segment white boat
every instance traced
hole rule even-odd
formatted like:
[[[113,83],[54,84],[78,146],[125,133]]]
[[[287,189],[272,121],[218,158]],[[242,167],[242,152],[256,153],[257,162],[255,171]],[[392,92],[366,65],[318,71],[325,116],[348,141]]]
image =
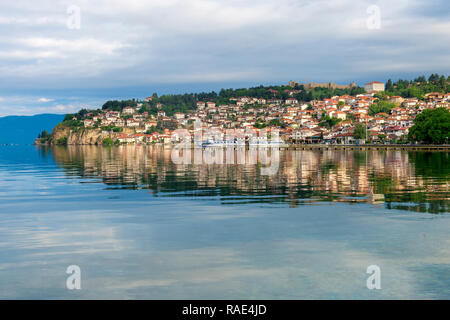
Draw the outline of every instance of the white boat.
[[[245,147],[245,140],[237,139],[233,140],[225,140],[227,141],[219,140],[208,140],[202,143],[202,147]]]

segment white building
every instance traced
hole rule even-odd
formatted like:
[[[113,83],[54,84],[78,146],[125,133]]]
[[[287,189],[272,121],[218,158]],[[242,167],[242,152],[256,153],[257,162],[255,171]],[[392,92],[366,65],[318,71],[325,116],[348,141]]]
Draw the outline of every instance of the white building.
[[[285,102],[287,105],[298,104],[298,100],[294,98],[290,98],[286,99],[286,102]]]
[[[365,91],[367,92],[371,92],[376,91],[376,92],[380,91],[384,91],[385,90],[385,86],[384,83],[376,81],[373,81],[366,84],[365,85]]]
[[[134,114],[136,110],[134,109],[136,108],[129,107],[125,107],[124,109],[123,107],[122,113],[125,114]]]

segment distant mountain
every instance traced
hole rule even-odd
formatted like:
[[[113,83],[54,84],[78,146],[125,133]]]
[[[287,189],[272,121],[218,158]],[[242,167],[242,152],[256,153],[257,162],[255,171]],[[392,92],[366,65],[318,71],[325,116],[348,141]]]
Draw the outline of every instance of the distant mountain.
[[[64,119],[64,115],[58,114],[41,114],[33,116],[8,116],[0,118],[0,144],[32,144],[40,132],[47,130],[50,134],[54,127]]]

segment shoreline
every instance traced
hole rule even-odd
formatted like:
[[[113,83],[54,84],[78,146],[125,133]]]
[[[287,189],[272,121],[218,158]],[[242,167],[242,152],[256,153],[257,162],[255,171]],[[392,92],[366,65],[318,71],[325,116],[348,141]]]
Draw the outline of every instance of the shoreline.
[[[352,144],[345,145],[323,144],[288,144],[287,146],[277,147],[270,146],[268,147],[265,146],[261,147],[256,146],[252,148],[257,148],[297,150],[357,150],[361,149],[372,150],[404,150],[427,151],[450,151],[450,145],[409,145],[389,144],[385,145],[369,144],[356,145]],[[108,146],[106,147],[128,146],[157,146],[166,148],[167,147],[174,147],[174,144],[144,144],[124,144]],[[37,146],[51,147],[56,146],[90,146],[105,147],[104,145],[80,144],[61,145],[37,144],[33,144]],[[201,149],[226,149],[228,148],[239,149],[239,147],[204,147]],[[15,144],[7,144],[1,146],[18,146]],[[245,146],[246,149],[249,149],[249,146]],[[194,149],[193,145],[189,148]]]

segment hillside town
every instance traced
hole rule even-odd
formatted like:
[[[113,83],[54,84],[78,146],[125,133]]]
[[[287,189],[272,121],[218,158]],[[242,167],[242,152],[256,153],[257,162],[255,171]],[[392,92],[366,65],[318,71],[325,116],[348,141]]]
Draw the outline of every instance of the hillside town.
[[[281,139],[287,143],[311,144],[315,143],[338,144],[370,143],[374,144],[385,143],[397,143],[405,140],[416,116],[426,109],[441,108],[450,109],[450,93],[431,92],[424,95],[422,99],[388,95],[384,92],[385,83],[373,81],[366,84],[364,93],[353,95],[338,95],[325,99],[317,99],[307,102],[300,101],[295,97],[300,90],[296,89],[298,84],[291,81],[288,86],[292,89],[285,89],[286,99],[274,98],[270,99],[249,96],[231,97],[228,104],[220,104],[213,101],[196,101],[196,108],[187,112],[176,112],[169,116],[161,103],[156,104],[157,112],[150,113],[142,106],[152,102],[153,96],[137,101],[136,106],[126,106],[119,110],[106,109],[86,112],[80,117],[73,116],[72,120],[77,122],[87,129],[96,128],[113,133],[112,143],[174,143],[174,129],[185,128],[194,136],[194,122],[201,121],[204,128],[216,128],[220,131],[241,128],[258,132],[262,129],[269,133],[274,130],[279,131]],[[376,107],[381,101],[390,106],[386,111]],[[329,87],[335,84],[323,84]],[[353,82],[349,87],[355,86]]]

